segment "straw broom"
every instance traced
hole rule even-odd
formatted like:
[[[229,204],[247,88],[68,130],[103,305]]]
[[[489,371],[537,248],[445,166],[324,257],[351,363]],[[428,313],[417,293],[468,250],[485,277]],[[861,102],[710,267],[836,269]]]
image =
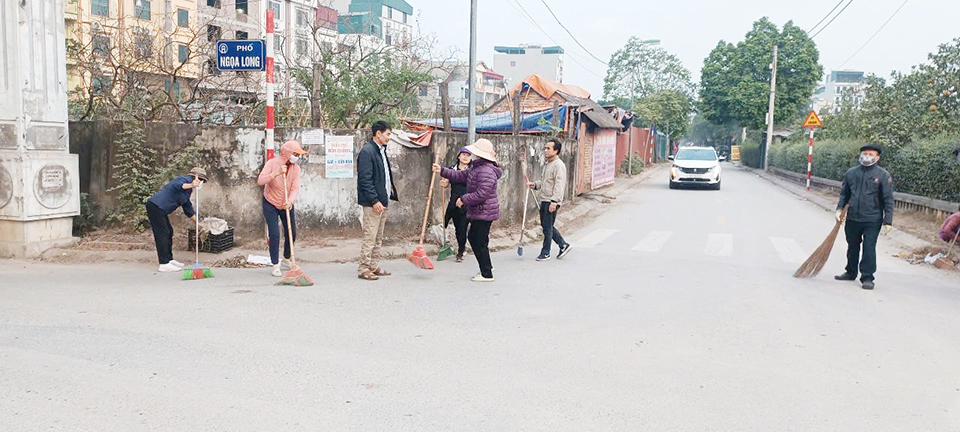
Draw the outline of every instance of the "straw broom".
[[[804,263],[800,267],[795,273],[793,277],[800,278],[808,278],[817,276],[825,265],[830,255],[841,227],[846,217],[849,205],[846,205],[843,209],[840,220],[838,220],[830,233],[824,241]]]

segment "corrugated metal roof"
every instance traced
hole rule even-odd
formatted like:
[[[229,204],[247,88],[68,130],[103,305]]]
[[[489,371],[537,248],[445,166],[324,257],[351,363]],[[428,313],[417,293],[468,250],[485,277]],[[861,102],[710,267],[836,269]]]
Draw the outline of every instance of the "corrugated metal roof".
[[[591,109],[580,112],[587,117],[591,121],[601,128],[614,129],[622,129],[623,125],[614,118],[614,117],[604,110],[600,110]]]

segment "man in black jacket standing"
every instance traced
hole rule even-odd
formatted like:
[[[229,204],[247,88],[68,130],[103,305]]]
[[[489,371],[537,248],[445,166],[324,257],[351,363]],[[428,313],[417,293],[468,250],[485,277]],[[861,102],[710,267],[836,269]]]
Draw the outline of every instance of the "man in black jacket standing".
[[[879,145],[869,144],[861,147],[860,164],[846,172],[843,179],[836,216],[838,221],[843,221],[842,209],[849,204],[845,226],[845,234],[848,245],[847,258],[847,265],[844,273],[834,278],[838,280],[851,281],[856,280],[858,273],[858,264],[863,289],[874,290],[874,274],[876,270],[876,244],[881,230],[885,235],[891,230],[894,206],[894,191],[892,177],[886,170],[877,165],[882,149]],[[862,260],[860,256],[861,244],[863,249]]]
[[[380,268],[381,252],[389,200],[398,201],[391,168],[386,152],[386,147],[390,140],[392,128],[386,121],[378,121],[372,125],[373,138],[359,152],[357,160],[357,172],[358,203],[363,207],[362,229],[363,233],[360,262],[358,269],[358,277],[365,280],[376,280],[383,276],[389,276],[390,273]]]

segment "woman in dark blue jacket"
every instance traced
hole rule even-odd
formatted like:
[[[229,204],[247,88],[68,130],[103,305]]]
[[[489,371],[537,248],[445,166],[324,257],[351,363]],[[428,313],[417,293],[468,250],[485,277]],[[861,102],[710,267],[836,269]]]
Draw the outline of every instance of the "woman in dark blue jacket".
[[[196,213],[190,200],[193,190],[201,188],[203,183],[207,181],[207,176],[204,169],[197,167],[192,169],[188,175],[178,176],[164,186],[147,201],[146,206],[147,215],[150,222],[154,237],[159,261],[158,272],[175,272],[183,270],[184,264],[173,259],[172,250],[173,230],[168,217],[172,213],[178,208],[182,207],[185,215],[196,222]]]

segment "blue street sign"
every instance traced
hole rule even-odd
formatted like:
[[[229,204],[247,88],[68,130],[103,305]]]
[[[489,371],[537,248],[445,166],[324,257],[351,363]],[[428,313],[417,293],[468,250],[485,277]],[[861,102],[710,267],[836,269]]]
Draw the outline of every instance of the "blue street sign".
[[[260,40],[219,40],[216,45],[217,55],[217,69],[223,71],[255,71],[264,70],[266,64],[265,47],[264,41]]]

